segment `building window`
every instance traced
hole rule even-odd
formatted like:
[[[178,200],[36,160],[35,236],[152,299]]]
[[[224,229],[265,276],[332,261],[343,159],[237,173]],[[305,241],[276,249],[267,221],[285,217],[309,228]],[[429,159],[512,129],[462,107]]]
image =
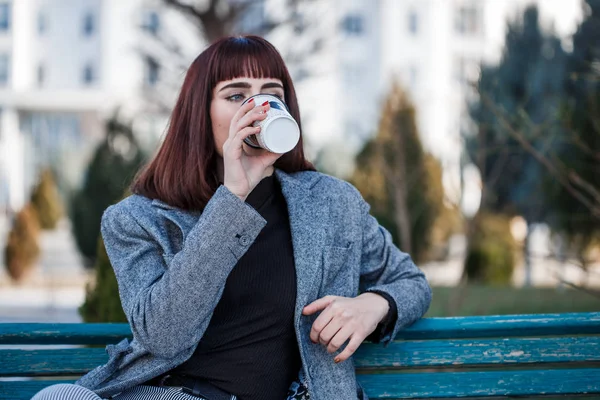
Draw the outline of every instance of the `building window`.
[[[37,82],[39,87],[43,86],[45,81],[45,74],[46,76],[45,66],[41,63],[40,63],[37,68]]]
[[[10,59],[8,54],[0,54],[0,87],[3,87],[7,85],[9,80],[10,70]]]
[[[90,12],[89,12],[84,16],[83,25],[83,32],[85,36],[92,36],[95,30],[95,19],[94,15]]]
[[[149,86],[155,86],[159,78],[160,66],[154,58],[150,57],[146,57],[145,78],[145,84]]]
[[[142,28],[151,34],[155,36],[158,34],[160,27],[160,21],[158,13],[155,11],[149,11],[144,13],[143,22]]]
[[[11,5],[8,3],[0,3],[0,32],[7,31],[10,29],[11,15]]]
[[[344,65],[342,70],[344,82],[347,86],[351,88],[361,82],[364,77],[362,69],[359,66],[350,64]]]
[[[409,30],[411,34],[416,35],[418,32],[418,14],[414,10],[409,13],[409,17],[408,21],[409,25]]]
[[[83,80],[84,84],[88,85],[93,83],[95,80],[95,73],[93,65],[90,63],[85,66],[83,70]]]
[[[45,13],[43,12],[39,12],[37,21],[38,33],[40,36],[44,34],[46,32],[47,28],[47,18]]]
[[[455,31],[462,35],[475,35],[479,33],[481,29],[481,15],[480,10],[477,6],[473,4],[474,5],[462,6],[458,7],[455,11]]]
[[[409,68],[409,83],[411,87],[412,87],[416,86],[418,78],[418,70],[416,66],[412,65]]]
[[[454,65],[454,75],[457,82],[463,85],[468,85],[474,82],[476,82],[479,77],[479,64],[477,60],[469,59],[459,56],[455,58]]]
[[[349,35],[353,35],[357,36],[362,34],[364,30],[364,21],[362,16],[358,15],[347,15],[342,22],[342,28],[345,33]]]

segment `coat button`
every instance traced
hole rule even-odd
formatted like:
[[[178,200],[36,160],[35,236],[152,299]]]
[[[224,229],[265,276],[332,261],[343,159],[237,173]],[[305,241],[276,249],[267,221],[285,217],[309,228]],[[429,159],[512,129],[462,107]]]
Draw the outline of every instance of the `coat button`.
[[[247,246],[249,245],[251,241],[250,237],[246,235],[242,235],[239,239],[239,243],[243,246]]]

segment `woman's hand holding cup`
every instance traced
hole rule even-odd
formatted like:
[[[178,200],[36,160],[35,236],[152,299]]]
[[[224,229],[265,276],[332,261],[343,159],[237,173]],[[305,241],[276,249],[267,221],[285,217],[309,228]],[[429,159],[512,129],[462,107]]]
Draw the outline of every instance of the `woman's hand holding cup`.
[[[252,126],[253,122],[265,119],[270,106],[267,104],[256,107],[252,99],[241,106],[232,119],[229,131],[229,136],[223,145],[224,184],[230,191],[244,201],[248,195],[265,176],[265,171],[275,163],[282,155],[264,150],[251,150],[257,154],[248,154],[243,147],[243,139],[260,132],[261,126]]]

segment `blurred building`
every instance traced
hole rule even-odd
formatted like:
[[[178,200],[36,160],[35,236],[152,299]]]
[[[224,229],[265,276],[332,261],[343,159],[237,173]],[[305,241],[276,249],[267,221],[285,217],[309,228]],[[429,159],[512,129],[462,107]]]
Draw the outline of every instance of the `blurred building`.
[[[155,107],[150,97],[163,92],[163,105],[172,104],[181,76],[180,72],[202,48],[197,32],[181,14],[165,9],[160,0],[0,0],[0,208],[18,209],[23,205],[40,167],[50,165],[60,172],[59,181],[65,187],[76,187],[81,181],[86,163],[103,132],[103,120],[120,106],[124,115],[132,118],[140,137],[150,149],[164,129],[168,110]],[[531,0],[321,0],[307,3],[306,17],[316,20],[316,28],[307,31],[322,42],[319,54],[305,54],[303,69],[290,64],[296,80],[309,147],[333,149],[325,159],[329,170],[344,175],[352,169],[352,155],[377,129],[380,107],[393,79],[398,80],[410,93],[417,107],[419,127],[425,146],[443,162],[447,191],[458,193],[461,161],[461,133],[467,120],[465,114],[470,82],[477,79],[481,60],[495,61],[500,57],[507,17],[515,17]],[[572,32],[580,13],[578,0],[538,0],[543,19],[556,21],[556,29],[565,36]],[[277,13],[278,0],[261,0],[255,2],[241,22],[249,30],[267,12]],[[302,42],[275,29],[269,37],[285,56],[289,49],[299,48]],[[183,60],[173,60],[172,69],[163,61],[172,57],[159,51],[170,38],[165,32],[173,34],[173,43],[185,46]]]
[[[530,4],[538,4],[543,26],[548,29],[554,29],[566,39],[574,31],[581,16],[581,4],[578,0],[358,0],[324,0],[331,4],[334,17],[322,16],[326,21],[325,32],[332,44],[324,60],[333,64],[329,82],[316,84],[326,88],[319,103],[325,105],[326,111],[315,108],[307,133],[321,145],[330,145],[332,158],[344,152],[355,153],[366,139],[375,134],[378,123],[380,107],[394,79],[410,93],[417,110],[417,123],[425,148],[439,158],[444,168],[444,183],[447,191],[456,198],[460,189],[462,134],[467,128],[467,101],[472,93],[471,85],[478,79],[480,62],[493,63],[500,59],[508,19],[514,19]],[[350,165],[345,164],[340,166],[338,157],[327,166],[340,175],[348,174]]]
[[[148,111],[147,93],[161,83],[161,71],[156,61],[145,48],[152,44],[152,38],[168,23],[182,27],[181,34],[185,35],[185,22],[160,10],[159,1],[128,0],[0,0],[0,208],[19,209],[25,201],[41,167],[52,166],[59,173],[59,182],[67,189],[77,186],[83,177],[83,172],[96,143],[103,137],[104,119],[114,113],[117,108],[143,132],[141,141],[155,142],[164,127],[164,118]]]

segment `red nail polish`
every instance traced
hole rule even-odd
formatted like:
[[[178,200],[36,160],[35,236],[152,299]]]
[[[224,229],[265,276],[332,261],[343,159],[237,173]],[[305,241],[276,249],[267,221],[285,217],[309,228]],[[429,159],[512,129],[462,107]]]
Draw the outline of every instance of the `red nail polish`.
[[[248,101],[249,103],[254,102],[255,99],[253,98]]]
[[[267,101],[266,101],[260,106],[265,106],[270,103]]]

